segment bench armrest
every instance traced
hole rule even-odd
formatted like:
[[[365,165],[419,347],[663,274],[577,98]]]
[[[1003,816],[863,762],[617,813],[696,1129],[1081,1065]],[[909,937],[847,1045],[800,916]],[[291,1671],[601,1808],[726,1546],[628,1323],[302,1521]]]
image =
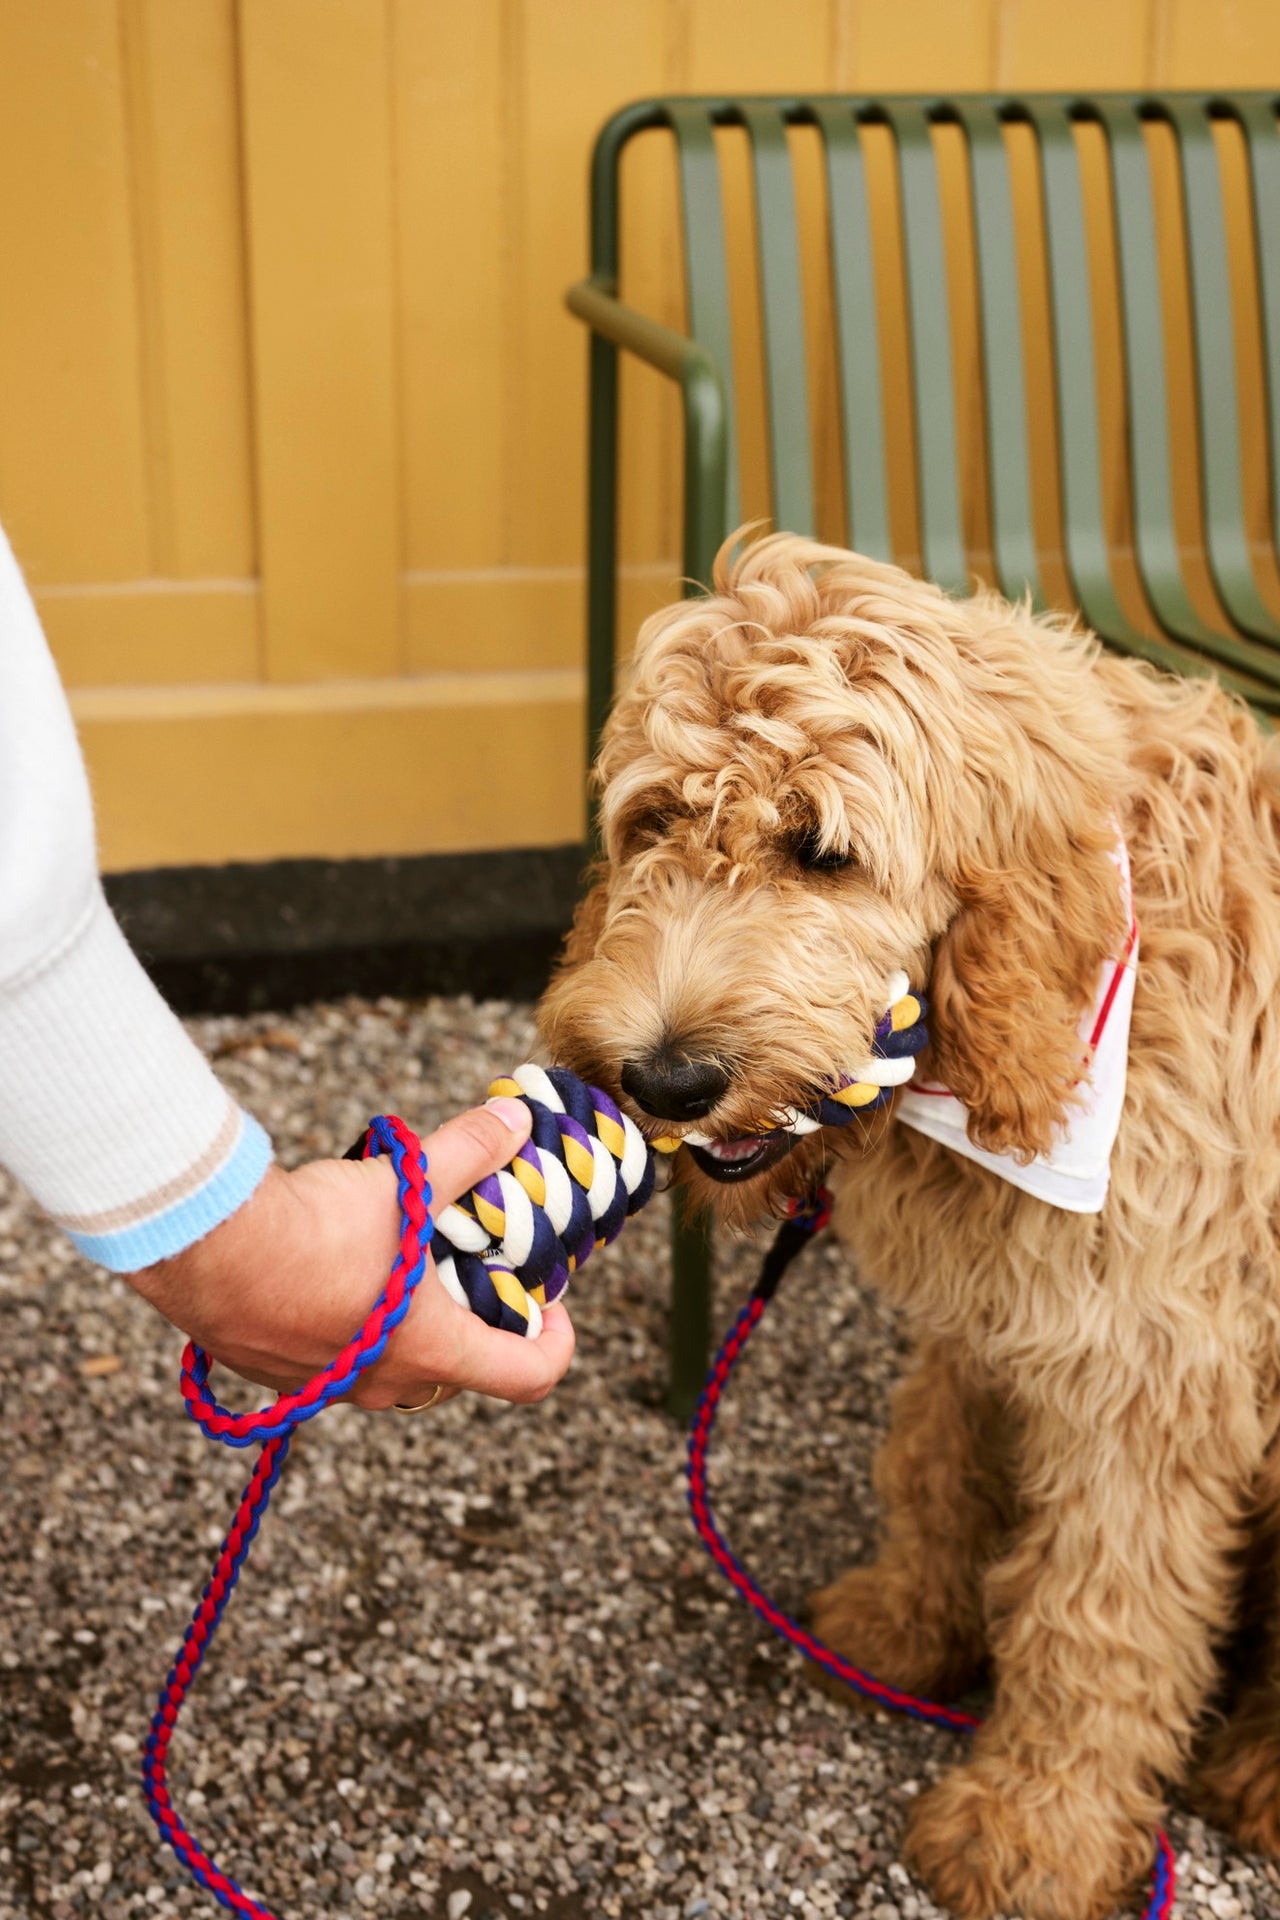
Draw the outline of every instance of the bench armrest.
[[[612,283],[599,275],[574,284],[565,296],[570,310],[587,323],[593,334],[593,416],[604,399],[606,412],[612,413],[611,401],[601,391],[602,383],[614,374],[617,349],[623,348],[679,384],[683,399],[685,495],[684,567],[688,579],[708,586],[715,553],[729,530],[725,524],[728,450],[728,409],[720,372],[702,345],[619,301]],[[595,355],[600,343],[607,343],[608,367],[601,366]]]

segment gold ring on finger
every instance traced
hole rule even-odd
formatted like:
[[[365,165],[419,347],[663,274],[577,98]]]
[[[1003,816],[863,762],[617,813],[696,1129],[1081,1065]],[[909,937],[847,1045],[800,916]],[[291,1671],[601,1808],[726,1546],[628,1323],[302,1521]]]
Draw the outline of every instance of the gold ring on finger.
[[[428,1409],[437,1404],[444,1390],[444,1383],[439,1383],[434,1388],[429,1398],[422,1402],[412,1405],[406,1405],[399,1403],[393,1403],[393,1410],[401,1414],[414,1414]]]

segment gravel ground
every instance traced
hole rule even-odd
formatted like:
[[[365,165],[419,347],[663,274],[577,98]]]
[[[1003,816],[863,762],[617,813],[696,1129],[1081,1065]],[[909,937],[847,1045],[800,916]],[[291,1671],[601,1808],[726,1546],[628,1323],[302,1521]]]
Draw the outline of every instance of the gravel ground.
[[[629,1920],[867,1915],[873,1920],[928,1920],[938,1912],[898,1862],[908,1804],[957,1754],[956,1738],[906,1721],[863,1717],[825,1696],[722,1585],[691,1534],[683,1503],[683,1440],[662,1415],[666,1216],[659,1200],[584,1275],[573,1296],[580,1354],[566,1384],[534,1411],[464,1400],[410,1422],[336,1408],[303,1433],[175,1746],[174,1797],[221,1865],[286,1920],[619,1916]],[[137,1755],[150,1706],[239,1489],[244,1460],[210,1446],[180,1413],[176,1337],[120,1284],[91,1271],[14,1190],[0,1186],[0,1402],[8,1470],[0,1493],[6,1610],[0,1636],[0,1920],[95,1915],[107,1920],[217,1911],[156,1842],[136,1789]],[[723,1418],[715,1468],[723,1521],[746,1561],[785,1607],[873,1545],[869,1466],[902,1350],[894,1320],[823,1248],[812,1249],[757,1337]],[[433,1125],[531,1050],[529,1009],[464,1001],[348,1003],[279,1015],[193,1021],[193,1032],[290,1160],[343,1149],[379,1107]],[[1232,1853],[1194,1818],[1174,1816],[1183,1916],[1280,1916],[1280,1872]],[[739,1248],[724,1255],[718,1318],[726,1322],[750,1281],[755,1255]]]

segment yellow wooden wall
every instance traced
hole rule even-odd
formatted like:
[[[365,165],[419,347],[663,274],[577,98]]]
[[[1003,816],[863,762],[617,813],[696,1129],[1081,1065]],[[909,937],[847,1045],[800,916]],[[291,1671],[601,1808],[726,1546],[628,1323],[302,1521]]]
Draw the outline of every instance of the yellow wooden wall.
[[[27,571],[72,694],[97,793],[104,861],[109,867],[553,843],[579,834],[585,351],[561,294],[586,263],[585,169],[592,134],[615,105],[646,92],[1260,85],[1280,83],[1280,8],[1266,0],[724,0],[3,0],[0,19],[0,512]],[[639,370],[625,385],[627,620],[675,589],[678,458],[672,395]],[[672,313],[671,185],[658,154],[632,158],[627,290],[657,312]],[[763,424],[743,419],[747,455]]]

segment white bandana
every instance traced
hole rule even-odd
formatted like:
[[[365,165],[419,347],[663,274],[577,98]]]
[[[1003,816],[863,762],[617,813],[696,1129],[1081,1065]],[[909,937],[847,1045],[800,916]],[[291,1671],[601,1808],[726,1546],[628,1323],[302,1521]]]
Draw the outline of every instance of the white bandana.
[[[934,1082],[912,1083],[901,1095],[896,1111],[898,1119],[1052,1206],[1078,1213],[1100,1213],[1109,1187],[1111,1154],[1118,1131],[1125,1093],[1129,1031],[1138,956],[1138,939],[1127,850],[1121,838],[1115,853],[1128,915],[1128,934],[1121,956],[1104,964],[1095,1001],[1084,1017],[1080,1031],[1086,1057],[1082,1098],[1070,1108],[1067,1121],[1049,1152],[1022,1166],[1010,1154],[993,1154],[971,1144],[967,1134],[968,1109],[943,1086]]]

